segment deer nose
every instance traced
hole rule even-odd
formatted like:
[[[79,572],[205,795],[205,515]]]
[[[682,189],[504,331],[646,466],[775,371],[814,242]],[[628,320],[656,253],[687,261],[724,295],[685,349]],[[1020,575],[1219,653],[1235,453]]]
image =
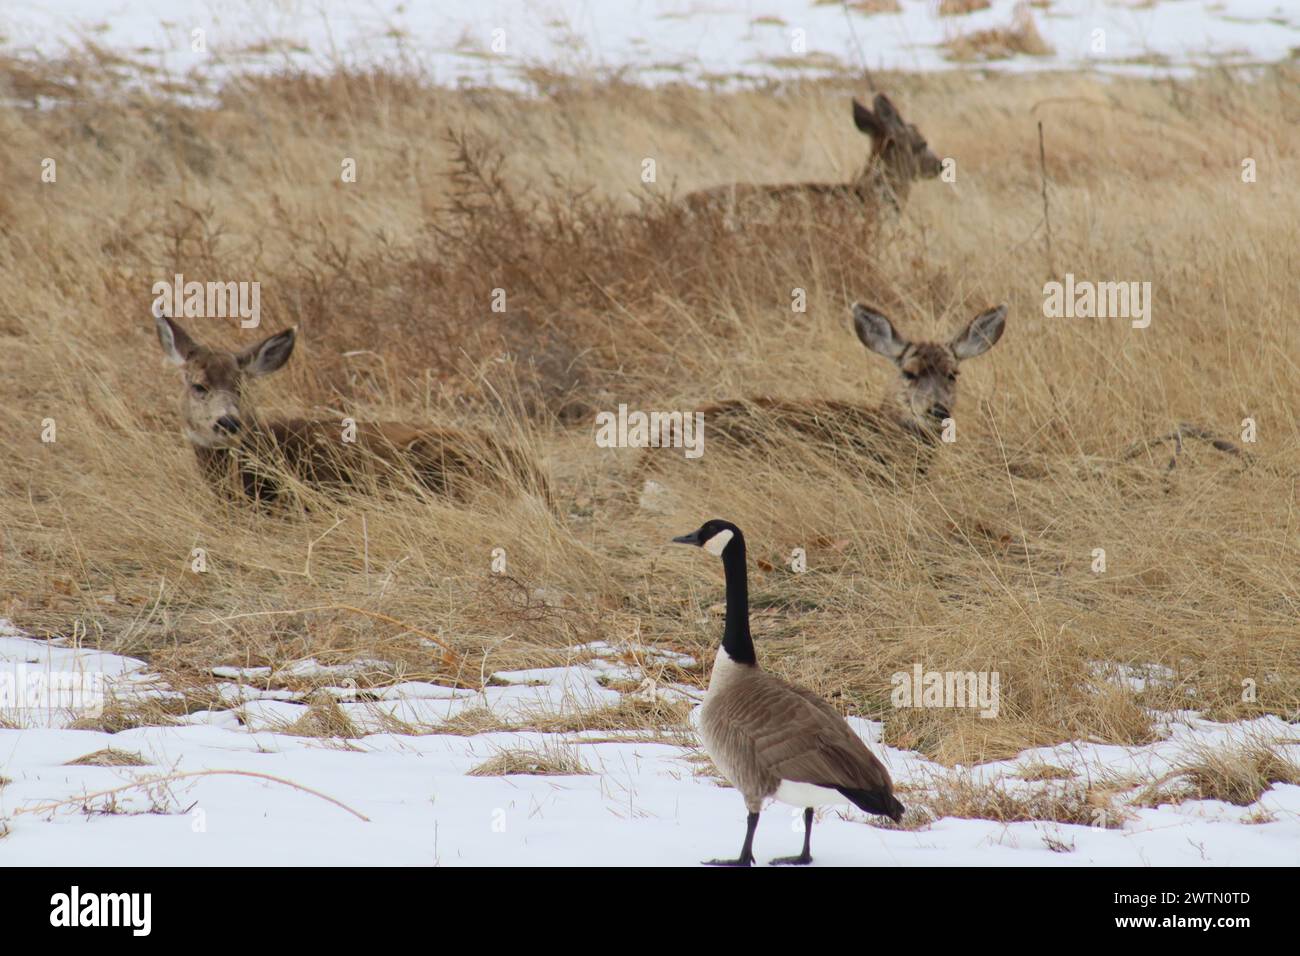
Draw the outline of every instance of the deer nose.
[[[949,409],[946,405],[939,403],[934,403],[929,410],[929,414],[934,418],[941,420],[950,418],[951,414]]]
[[[215,423],[217,429],[228,434],[234,434],[238,432],[241,426],[239,421],[235,418],[230,416],[222,416]]]

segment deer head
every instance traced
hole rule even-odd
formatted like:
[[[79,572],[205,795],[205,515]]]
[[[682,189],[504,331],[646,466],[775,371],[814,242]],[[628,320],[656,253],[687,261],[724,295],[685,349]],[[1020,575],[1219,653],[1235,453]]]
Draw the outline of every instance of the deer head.
[[[958,366],[963,361],[986,352],[999,340],[1004,330],[1007,307],[1003,305],[983,311],[947,343],[913,342],[901,336],[886,316],[872,307],[857,303],[852,306],[854,326],[859,338],[868,349],[891,360],[898,370],[898,376],[891,386],[886,403],[905,422],[935,434],[942,429],[943,421],[951,416],[957,397]]]
[[[290,329],[273,335],[238,353],[202,346],[176,323],[155,308],[154,314],[156,329],[164,354],[170,362],[181,369],[184,383],[182,410],[186,436],[196,446],[216,449],[236,446],[253,417],[246,405],[244,395],[246,381],[275,371],[284,365],[292,353],[295,342],[295,329]]]
[[[931,149],[915,125],[905,122],[889,98],[883,94],[876,94],[872,110],[853,99],[853,115],[857,128],[872,138],[872,154],[857,183],[860,189],[883,183],[887,188],[884,197],[896,207],[906,198],[912,182],[919,179],[937,177],[942,170],[941,160]]]

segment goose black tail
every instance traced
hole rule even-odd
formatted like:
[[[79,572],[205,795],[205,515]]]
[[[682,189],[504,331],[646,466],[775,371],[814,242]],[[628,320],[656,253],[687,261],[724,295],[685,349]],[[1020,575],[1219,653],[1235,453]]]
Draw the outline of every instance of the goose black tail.
[[[838,791],[858,807],[867,812],[888,817],[897,823],[901,820],[905,812],[905,807],[889,791],[856,789],[841,787],[836,787]]]

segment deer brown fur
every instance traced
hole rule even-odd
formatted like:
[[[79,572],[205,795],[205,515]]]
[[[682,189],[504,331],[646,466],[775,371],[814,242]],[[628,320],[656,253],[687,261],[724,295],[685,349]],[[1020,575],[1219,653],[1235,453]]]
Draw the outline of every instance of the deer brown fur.
[[[959,364],[990,349],[1002,336],[1007,309],[1004,305],[981,312],[948,342],[913,342],[901,336],[883,312],[856,302],[852,307],[854,328],[865,347],[893,362],[898,373],[889,386],[883,402],[875,406],[863,406],[841,401],[762,398],[722,401],[703,408],[707,449],[753,447],[783,437],[832,452],[853,451],[890,468],[908,457],[923,459],[940,441],[945,421],[951,418],[956,399]]]
[[[418,426],[402,423],[355,423],[355,435],[346,435],[344,422],[295,418],[262,420],[250,406],[245,392],[248,380],[272,373],[284,365],[294,350],[295,329],[279,332],[238,353],[201,345],[173,320],[155,313],[156,329],[166,358],[181,369],[184,382],[182,409],[185,434],[193,447],[203,476],[221,493],[270,503],[283,495],[283,476],[289,476],[313,488],[336,491],[363,486],[367,477],[391,487],[400,486],[405,475],[436,494],[462,499],[483,487],[532,489],[549,500],[547,481],[541,469],[526,452],[482,430]]]
[[[684,199],[688,207],[697,211],[717,209],[753,211],[758,204],[781,204],[791,200],[818,203],[848,204],[852,202],[882,206],[898,213],[906,201],[915,180],[938,177],[943,165],[916,126],[905,121],[890,99],[885,94],[877,94],[870,109],[853,99],[853,117],[857,129],[871,138],[872,150],[863,169],[850,183],[732,184],[716,186],[688,194]]]

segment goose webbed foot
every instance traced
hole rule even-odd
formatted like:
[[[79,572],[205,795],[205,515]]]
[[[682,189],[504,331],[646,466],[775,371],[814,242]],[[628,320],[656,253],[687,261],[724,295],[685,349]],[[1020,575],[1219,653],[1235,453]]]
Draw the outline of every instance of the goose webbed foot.
[[[810,843],[814,814],[814,809],[810,807],[805,809],[803,816],[805,825],[805,834],[802,852],[797,856],[782,857],[771,860],[769,865],[806,865],[812,862],[810,851]]]
[[[759,817],[759,812],[750,812],[747,817],[746,836],[738,858],[730,860],[722,859],[703,861],[703,865],[726,867],[747,867],[752,865],[756,862],[752,852],[752,844]]]

